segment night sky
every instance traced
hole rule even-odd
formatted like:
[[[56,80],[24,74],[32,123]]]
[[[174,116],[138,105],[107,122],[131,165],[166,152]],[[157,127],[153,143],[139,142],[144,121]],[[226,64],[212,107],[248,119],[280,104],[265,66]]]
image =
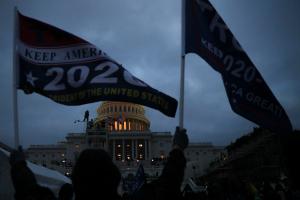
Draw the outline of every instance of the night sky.
[[[46,22],[74,34],[94,44],[120,63],[130,72],[153,87],[179,100],[180,55],[181,47],[181,0],[155,0],[151,1],[141,0],[96,0],[92,1],[66,0],[37,1],[30,0],[22,1],[0,0],[0,80],[1,90],[0,111],[0,141],[13,147],[12,66],[13,14],[15,4],[24,15]],[[289,116],[295,130],[300,128],[300,63],[299,59],[300,53],[300,1],[296,0],[281,1],[277,0],[256,0],[248,1],[230,0],[222,1],[212,0],[211,2],[224,20],[257,68]],[[188,54],[186,58],[185,95],[185,110],[184,125],[192,142],[211,142],[216,145],[227,145],[242,135],[252,131],[256,125],[236,114],[231,110],[220,75],[198,56],[194,54]],[[22,144],[26,147],[30,144],[52,144],[64,139],[68,132],[82,132],[84,128],[82,123],[73,124],[75,120],[83,119],[84,111],[89,109],[91,117],[96,117],[96,110],[101,102],[78,106],[66,106],[58,104],[47,98],[36,94],[26,95],[22,91],[18,91],[20,139]],[[155,110],[146,107],[146,116],[151,120],[151,131],[174,131],[178,121],[179,109],[175,118],[170,118]]]

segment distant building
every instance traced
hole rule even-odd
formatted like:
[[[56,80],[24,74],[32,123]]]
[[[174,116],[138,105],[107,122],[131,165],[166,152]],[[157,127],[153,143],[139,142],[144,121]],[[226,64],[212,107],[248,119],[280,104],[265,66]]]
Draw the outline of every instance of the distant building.
[[[213,144],[209,142],[205,142],[207,143],[190,143],[186,150],[185,151],[185,155],[188,162],[187,163],[187,169],[185,175],[187,177],[198,177],[203,175],[204,174],[206,169],[208,169],[211,163],[221,159],[221,157],[224,153],[224,147],[222,146],[213,146]]]
[[[86,132],[82,133],[69,133],[66,137],[67,140],[54,145],[31,145],[27,150],[28,159],[34,163],[42,165],[49,168],[57,170],[67,175],[71,173],[73,166],[81,151],[87,148],[101,148],[107,150],[111,155],[113,160],[119,167],[123,174],[130,173],[135,173],[137,165],[142,162],[146,172],[151,176],[157,176],[160,172],[166,159],[168,154],[172,147],[172,136],[171,132],[152,132],[150,129],[150,122],[146,117],[144,107],[136,104],[121,102],[103,102],[96,111],[98,115],[95,120],[87,122]],[[185,152],[188,161],[192,162],[202,170],[197,172],[201,174],[203,170],[212,161],[219,157],[222,149],[214,146],[210,143],[191,143]]]

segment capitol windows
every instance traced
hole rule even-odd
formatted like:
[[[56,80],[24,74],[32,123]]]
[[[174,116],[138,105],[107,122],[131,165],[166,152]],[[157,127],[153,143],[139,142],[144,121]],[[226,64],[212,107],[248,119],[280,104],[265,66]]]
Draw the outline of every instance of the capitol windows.
[[[115,112],[117,112],[117,106],[115,106]]]
[[[131,124],[130,120],[127,120],[126,122],[127,124],[127,128],[129,132],[131,129]]]
[[[118,160],[122,160],[122,140],[115,140],[115,159]]]
[[[113,112],[113,107],[111,106],[110,108],[110,112]]]
[[[123,111],[126,112],[128,112],[126,110],[126,106],[124,106]]]
[[[114,123],[114,129],[117,130],[118,130],[118,122],[116,120]]]
[[[145,144],[144,146],[145,141],[143,140],[138,140],[137,143],[138,141],[137,145],[138,143],[137,148],[137,159],[142,160],[146,159],[145,158]]]
[[[131,140],[125,140],[125,154],[126,158],[124,159],[128,160],[132,160],[131,155],[132,157],[132,147]]]
[[[120,121],[119,124],[118,128],[120,128],[117,130],[122,130],[122,123]]]
[[[116,159],[117,160],[122,160],[122,156],[121,153],[119,153],[115,156],[117,156]]]
[[[124,123],[124,130],[127,130],[127,124],[125,120]]]

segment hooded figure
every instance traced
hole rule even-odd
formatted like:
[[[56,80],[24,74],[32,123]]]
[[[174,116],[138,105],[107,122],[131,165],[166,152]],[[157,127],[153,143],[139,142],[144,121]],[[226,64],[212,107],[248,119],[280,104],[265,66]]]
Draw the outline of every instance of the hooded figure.
[[[75,195],[75,200],[79,200],[100,199],[111,199],[113,200],[122,198],[118,195],[117,191],[121,178],[120,172],[116,165],[113,163],[111,158],[107,152],[101,149],[87,149],[82,152],[79,157],[73,170],[72,177],[73,186]]]

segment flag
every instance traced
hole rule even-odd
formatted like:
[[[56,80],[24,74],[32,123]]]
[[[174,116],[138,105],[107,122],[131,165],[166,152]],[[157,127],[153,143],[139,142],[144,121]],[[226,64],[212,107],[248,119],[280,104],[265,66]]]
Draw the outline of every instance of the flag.
[[[151,87],[147,84],[134,76],[104,52],[92,44],[78,37],[50,25],[25,16],[18,13],[19,20],[17,44],[18,66],[18,81],[19,79],[18,89],[22,89],[26,93],[30,93],[34,92],[47,97],[58,103],[66,105],[78,105],[100,101],[120,101],[136,103],[156,109],[168,116],[175,117],[177,106],[177,100]]]
[[[122,113],[120,113],[120,114],[117,119],[117,120],[120,124],[123,123],[124,119]]]
[[[143,165],[141,164],[140,163],[136,173],[135,177],[131,178],[122,179],[122,182],[123,190],[129,193],[130,194],[132,194],[138,191],[146,182],[146,177],[144,171]]]
[[[144,165],[140,164],[139,165],[138,169],[136,173],[134,186],[133,188],[133,192],[135,192],[139,190],[142,186],[142,185],[146,183],[146,178],[143,166]]]
[[[217,71],[221,74],[225,87],[226,92],[232,109],[238,114],[258,124],[275,132],[287,132],[292,131],[292,125],[286,113],[283,108],[275,97],[255,66],[249,58],[229,29],[212,5],[206,0],[185,0],[185,17],[184,21],[185,27],[185,40],[184,53],[196,53],[201,57]]]

